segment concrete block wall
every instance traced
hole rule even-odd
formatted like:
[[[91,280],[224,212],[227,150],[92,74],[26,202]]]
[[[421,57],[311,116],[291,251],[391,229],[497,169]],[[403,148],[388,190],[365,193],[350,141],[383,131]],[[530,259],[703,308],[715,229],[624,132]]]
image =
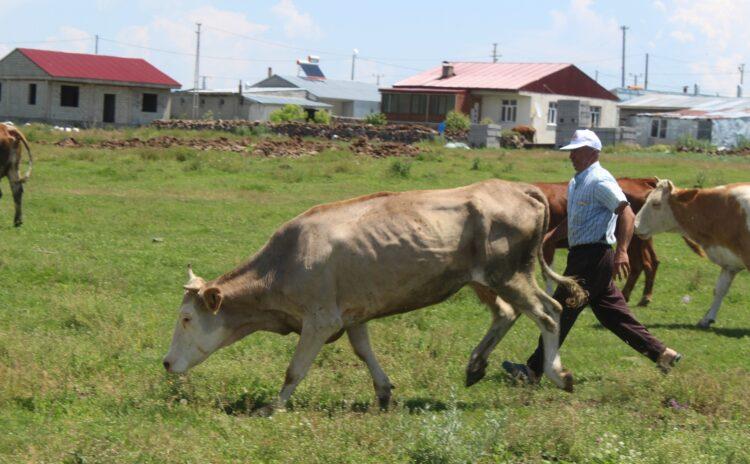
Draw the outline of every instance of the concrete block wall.
[[[559,147],[567,144],[576,130],[582,128],[587,128],[591,126],[591,116],[589,103],[581,100],[558,100],[558,108],[555,145]]]

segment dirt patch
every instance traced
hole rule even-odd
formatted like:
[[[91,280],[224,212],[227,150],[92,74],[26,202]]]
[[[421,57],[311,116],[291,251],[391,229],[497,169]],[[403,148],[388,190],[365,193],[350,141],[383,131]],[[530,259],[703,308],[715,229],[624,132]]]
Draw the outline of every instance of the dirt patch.
[[[110,140],[92,143],[82,143],[74,138],[70,137],[56,143],[56,146],[68,148],[79,148],[84,147],[106,149],[116,149],[139,148],[147,147],[154,148],[168,148],[176,146],[187,147],[192,149],[206,151],[210,150],[227,151],[239,153],[248,152],[247,148],[250,143],[250,139],[242,140],[229,140],[228,138],[222,137],[215,139],[182,139],[170,136],[158,136],[148,139],[132,138],[124,140]]]
[[[336,144],[332,141],[324,140],[310,140],[299,137],[266,139],[248,139],[231,140],[224,137],[213,139],[185,139],[169,136],[158,136],[146,140],[135,138],[123,140],[112,140],[89,143],[84,143],[72,137],[65,138],[53,145],[64,148],[93,148],[110,150],[140,148],[146,147],[155,148],[186,147],[192,149],[204,151],[212,150],[239,153],[248,153],[259,156],[268,157],[286,157],[297,158],[303,156],[312,156],[329,149],[335,148]],[[363,137],[354,139],[349,145],[338,145],[343,149],[347,149],[356,154],[380,158],[392,156],[403,156],[412,157],[420,153],[420,148],[406,143],[373,141]]]

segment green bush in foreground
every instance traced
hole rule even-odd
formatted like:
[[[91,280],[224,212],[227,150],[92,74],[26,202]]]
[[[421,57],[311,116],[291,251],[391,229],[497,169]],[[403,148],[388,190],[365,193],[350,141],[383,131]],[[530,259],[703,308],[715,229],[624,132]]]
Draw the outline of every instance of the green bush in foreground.
[[[303,108],[298,105],[289,104],[282,107],[282,108],[271,113],[269,117],[270,121],[275,123],[295,121],[304,121],[307,119],[307,115]]]
[[[445,122],[446,124],[446,130],[454,132],[461,132],[468,131],[470,128],[471,122],[468,116],[460,112],[455,111],[451,111],[447,113]]]
[[[330,125],[331,121],[331,115],[329,111],[325,110],[317,110],[314,114],[313,121],[318,124]]]
[[[364,122],[367,124],[378,125],[387,125],[387,119],[385,114],[379,112],[377,113],[371,113],[364,117]]]

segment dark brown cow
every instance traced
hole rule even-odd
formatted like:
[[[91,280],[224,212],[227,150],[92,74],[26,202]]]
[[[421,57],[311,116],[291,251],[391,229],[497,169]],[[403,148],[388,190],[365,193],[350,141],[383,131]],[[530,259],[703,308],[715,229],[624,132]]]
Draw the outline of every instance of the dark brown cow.
[[[22,224],[22,204],[23,184],[30,177],[32,164],[32,155],[27,141],[23,134],[11,124],[0,123],[0,179],[7,176],[9,181],[15,204],[15,210],[14,225],[17,227]],[[22,143],[25,147],[29,155],[29,162],[28,169],[25,175],[21,176],[20,172],[21,152],[20,146]],[[0,190],[0,197],[3,195]]]

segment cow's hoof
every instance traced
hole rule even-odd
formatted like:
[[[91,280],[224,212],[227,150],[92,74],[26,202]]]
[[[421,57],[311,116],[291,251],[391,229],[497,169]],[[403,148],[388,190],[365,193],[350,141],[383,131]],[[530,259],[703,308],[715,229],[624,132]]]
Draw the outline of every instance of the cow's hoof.
[[[14,227],[19,227],[24,223],[21,221],[15,221],[14,223]]]
[[[716,321],[712,319],[702,319],[697,325],[699,328],[706,329],[710,328],[710,326]]]
[[[474,370],[467,370],[466,375],[466,381],[465,383],[466,387],[470,387],[478,382],[485,376],[486,372],[486,366],[483,366],[478,369]]]
[[[388,387],[376,393],[377,395],[380,411],[387,411],[389,408],[391,397],[391,390],[396,387],[392,385],[388,385]]]
[[[564,384],[563,386],[563,390],[567,392],[572,393],[574,390],[574,379],[572,374],[568,371],[563,371],[561,375]]]
[[[638,304],[639,307],[645,307],[649,306],[650,302],[651,302],[651,298],[643,297]]]

